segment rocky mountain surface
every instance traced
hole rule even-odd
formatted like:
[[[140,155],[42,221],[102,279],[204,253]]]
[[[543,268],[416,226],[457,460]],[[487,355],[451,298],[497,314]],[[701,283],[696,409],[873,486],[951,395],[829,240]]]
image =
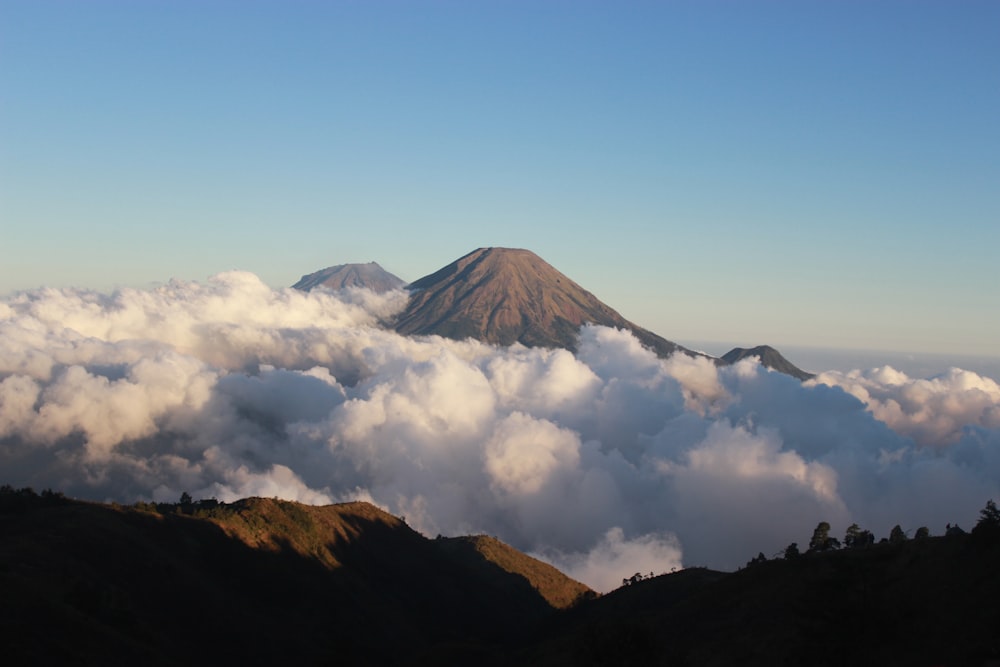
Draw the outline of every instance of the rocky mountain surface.
[[[437,271],[410,284],[411,296],[408,306],[395,322],[396,330],[404,334],[419,335],[434,334],[456,339],[472,338],[497,345],[509,345],[516,342],[529,346],[575,348],[579,328],[586,323],[628,329],[646,346],[662,357],[677,351],[694,353],[630,322],[589,292],[528,250],[503,248],[480,248]]]

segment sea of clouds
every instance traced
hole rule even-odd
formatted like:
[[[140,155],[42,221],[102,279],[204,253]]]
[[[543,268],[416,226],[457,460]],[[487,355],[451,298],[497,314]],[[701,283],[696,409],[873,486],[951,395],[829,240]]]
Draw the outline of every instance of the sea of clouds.
[[[1000,499],[1000,386],[993,380],[958,368],[933,379],[911,378],[891,368],[822,373],[805,384],[748,360],[725,368],[684,355],[659,360],[627,332],[596,326],[583,327],[577,352],[402,336],[378,326],[407,302],[403,292],[273,290],[250,273],[229,271],[202,283],[175,281],[153,290],[121,289],[113,293],[43,288],[0,300],[0,483],[60,490],[73,497],[129,503],[140,500],[176,501],[184,490],[197,498],[279,497],[318,505],[361,498],[379,504],[428,536],[488,533],[554,564],[600,591],[615,588],[624,577],[697,565],[733,570],[761,551],[770,557],[794,541],[804,546],[819,520],[829,521],[838,536],[853,521],[883,537],[895,523],[912,532],[923,524],[939,535],[949,521],[970,528],[988,498]]]

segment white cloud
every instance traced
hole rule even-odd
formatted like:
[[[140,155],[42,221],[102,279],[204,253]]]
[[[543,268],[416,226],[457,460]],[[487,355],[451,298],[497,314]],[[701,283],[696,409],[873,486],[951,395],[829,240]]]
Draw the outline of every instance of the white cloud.
[[[612,527],[589,552],[565,554],[561,553],[537,554],[577,580],[586,582],[598,592],[608,592],[622,585],[624,580],[639,574],[645,577],[667,573],[682,568],[681,549],[675,537],[668,534],[646,534],[627,540],[621,527]]]
[[[577,435],[546,420],[538,420],[520,412],[515,412],[498,423],[493,434],[485,446],[485,467],[490,477],[492,486],[502,496],[509,494],[521,496],[538,494],[557,472],[573,472],[579,461],[579,440]]]
[[[108,295],[71,289],[21,292],[0,304],[0,483],[54,488],[96,500],[176,500],[182,491],[229,500],[248,495],[277,496],[316,504],[358,498],[371,500],[430,535],[488,532],[527,552],[543,553],[603,591],[635,573],[662,572],[686,563],[733,569],[760,551],[771,555],[793,541],[804,543],[819,520],[832,522],[835,533],[855,521],[883,536],[895,523],[940,532],[946,522],[971,524],[988,497],[1000,497],[1000,390],[993,380],[958,369],[933,380],[912,379],[889,368],[843,374],[825,373],[804,384],[747,360],[728,368],[685,356],[659,360],[626,332],[591,326],[582,328],[578,353],[395,335],[377,323],[403,305],[403,293],[271,291],[253,275],[233,271],[200,284],[175,282],[152,291],[122,290]]]
[[[1000,428],[1000,386],[995,381],[961,369],[953,368],[943,375],[929,379],[913,379],[890,367],[886,366],[865,371],[820,373],[811,383],[838,386],[865,403],[872,414],[899,433],[909,436],[924,446],[945,446],[957,442],[966,426],[973,425],[994,429]]]

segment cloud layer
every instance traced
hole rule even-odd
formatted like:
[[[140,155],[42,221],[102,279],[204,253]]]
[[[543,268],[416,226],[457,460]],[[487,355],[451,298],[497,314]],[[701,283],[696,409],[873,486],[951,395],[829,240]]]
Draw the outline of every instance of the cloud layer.
[[[582,329],[578,353],[400,336],[377,325],[405,304],[404,293],[273,291],[249,273],[229,272],[202,283],[175,282],[151,291],[123,289],[110,295],[71,289],[22,292],[0,303],[0,483],[62,490],[72,496],[102,500],[176,500],[182,491],[227,501],[255,494],[320,504],[358,498],[374,501],[429,535],[486,532],[547,559],[602,591],[635,573],[659,573],[688,564],[733,569],[761,551],[772,555],[794,540],[803,544],[821,519],[840,532],[854,521],[882,536],[896,523],[911,530],[925,524],[939,534],[947,522],[971,523],[987,499],[1000,497],[1000,388],[994,380],[956,369],[930,380],[910,378],[890,368],[823,374],[804,384],[747,360],[726,368],[683,356],[659,360],[628,333],[596,326]]]

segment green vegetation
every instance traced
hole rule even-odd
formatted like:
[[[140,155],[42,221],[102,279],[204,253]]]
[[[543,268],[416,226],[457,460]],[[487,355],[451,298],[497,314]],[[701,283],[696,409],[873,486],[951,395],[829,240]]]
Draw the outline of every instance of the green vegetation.
[[[829,523],[822,521],[817,526],[810,540],[808,550],[810,553],[822,551],[826,551],[840,548],[840,542],[836,538],[829,535],[831,528]]]

